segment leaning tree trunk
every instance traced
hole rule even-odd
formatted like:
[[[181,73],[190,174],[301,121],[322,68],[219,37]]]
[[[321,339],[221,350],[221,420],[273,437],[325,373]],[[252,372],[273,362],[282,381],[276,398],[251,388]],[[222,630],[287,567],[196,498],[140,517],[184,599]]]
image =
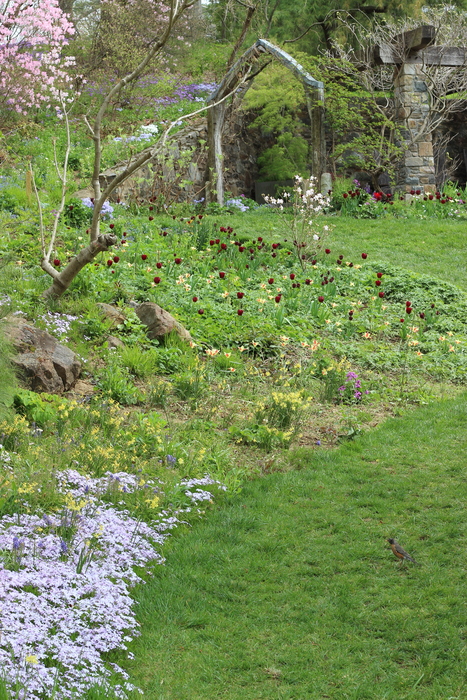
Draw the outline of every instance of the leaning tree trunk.
[[[81,269],[94,260],[100,252],[104,252],[117,243],[117,237],[113,234],[100,235],[85,248],[76,255],[60,273],[56,269],[51,267],[47,261],[43,261],[42,268],[54,277],[53,282],[51,286],[44,292],[43,296],[47,298],[59,298],[68,288]]]

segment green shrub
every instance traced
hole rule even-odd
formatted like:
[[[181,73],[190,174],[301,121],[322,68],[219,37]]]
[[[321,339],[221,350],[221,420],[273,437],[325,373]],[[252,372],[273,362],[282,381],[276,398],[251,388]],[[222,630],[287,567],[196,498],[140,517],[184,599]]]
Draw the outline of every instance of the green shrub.
[[[69,226],[75,228],[79,228],[91,222],[93,211],[91,208],[84,205],[81,199],[75,198],[69,200],[65,208],[63,216],[65,223]]]
[[[124,347],[120,354],[120,359],[123,366],[127,368],[131,375],[140,378],[145,378],[154,373],[157,365],[157,352],[155,349],[145,350],[136,345]]]
[[[22,389],[18,389],[14,396],[14,406],[17,413],[26,417],[29,423],[33,422],[38,426],[43,428],[45,424],[56,420],[58,416],[57,411],[58,403],[63,403],[63,400],[59,397],[47,394],[38,394],[32,391]]]

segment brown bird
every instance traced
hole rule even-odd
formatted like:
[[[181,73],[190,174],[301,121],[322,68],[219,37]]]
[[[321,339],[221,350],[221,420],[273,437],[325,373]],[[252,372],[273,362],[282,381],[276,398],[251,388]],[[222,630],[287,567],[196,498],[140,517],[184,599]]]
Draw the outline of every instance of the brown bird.
[[[415,564],[418,564],[398,543],[395,539],[389,537],[388,541],[395,556],[402,561],[407,560],[411,561]]]

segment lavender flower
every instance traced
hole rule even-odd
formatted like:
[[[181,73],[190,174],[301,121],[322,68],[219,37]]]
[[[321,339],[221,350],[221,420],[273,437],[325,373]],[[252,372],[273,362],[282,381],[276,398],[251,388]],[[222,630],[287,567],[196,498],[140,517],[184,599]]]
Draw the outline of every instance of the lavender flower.
[[[144,488],[139,476],[121,472],[94,479],[72,469],[57,473],[58,489],[65,495],[70,511],[60,514],[29,515],[24,513],[0,518],[0,550],[20,551],[10,569],[7,561],[0,561],[0,630],[0,667],[10,690],[20,688],[17,698],[36,700],[53,695],[58,700],[79,700],[95,683],[110,689],[110,671],[102,655],[113,649],[127,649],[127,644],[139,631],[128,589],[141,580],[134,570],[134,566],[143,566],[150,562],[165,563],[158,550],[170,531],[181,522],[179,516],[191,510],[190,505],[175,511],[162,511],[151,525],[136,520],[125,510],[120,510],[102,501],[100,496],[111,488],[123,486],[130,491]],[[212,494],[200,487],[211,485],[226,488],[206,475],[203,479],[184,480],[178,487],[186,493],[189,504],[212,499]],[[113,690],[118,698],[126,698],[134,688],[125,672],[116,664],[111,665],[122,681]],[[70,528],[68,542],[60,535],[65,525]],[[151,488],[157,488],[155,481],[150,481]]]
[[[225,206],[228,207],[233,207],[237,208],[241,211],[243,212],[250,209],[249,208],[249,207],[244,204],[240,198],[236,199],[230,199],[225,202]]]
[[[103,219],[113,219],[113,213],[114,209],[108,201],[105,201],[102,207],[101,211],[101,215]],[[83,198],[82,201],[83,205],[93,209],[94,207],[94,202],[89,198]]]

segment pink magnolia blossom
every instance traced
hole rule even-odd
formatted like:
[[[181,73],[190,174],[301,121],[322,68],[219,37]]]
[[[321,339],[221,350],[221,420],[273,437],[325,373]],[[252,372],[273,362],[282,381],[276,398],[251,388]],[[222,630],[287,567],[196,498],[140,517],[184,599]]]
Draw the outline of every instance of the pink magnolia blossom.
[[[30,108],[53,104],[57,100],[60,89],[63,97],[67,99],[71,84],[70,69],[74,64],[74,58],[63,56],[63,49],[74,32],[74,27],[60,8],[57,0],[0,0],[0,105],[24,115]]]

